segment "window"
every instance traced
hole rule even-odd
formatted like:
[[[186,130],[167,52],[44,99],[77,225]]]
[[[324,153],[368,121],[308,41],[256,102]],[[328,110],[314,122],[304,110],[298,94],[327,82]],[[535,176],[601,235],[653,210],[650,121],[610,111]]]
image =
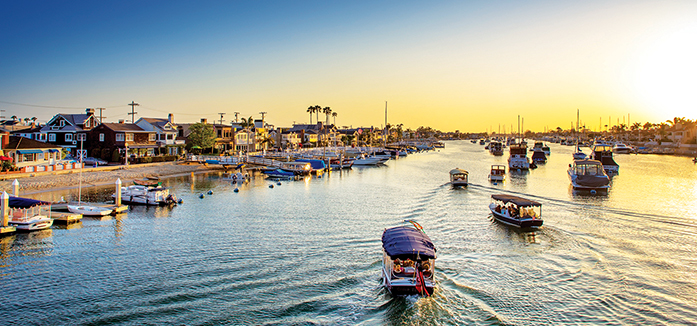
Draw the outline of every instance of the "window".
[[[65,136],[65,141],[67,142],[71,142],[73,139],[73,135],[70,133],[66,133]]]
[[[123,133],[119,133],[115,135],[115,141],[124,141],[125,138]]]
[[[125,135],[126,141],[133,141],[134,139],[134,134],[132,133],[128,133],[126,134]]]
[[[65,120],[61,120],[59,123],[59,125],[60,127],[64,127],[65,125]]]
[[[167,134],[166,136],[167,140],[174,140],[174,135],[172,134]]]
[[[46,141],[46,137],[47,139],[46,135],[48,134],[41,133],[39,134],[38,135],[38,140],[41,141]]]
[[[50,134],[49,135],[49,142],[55,142],[56,140],[56,134],[52,133]]]
[[[101,133],[99,135],[99,141],[102,142],[104,141],[104,135],[105,134]]]
[[[149,135],[149,141],[155,141],[157,136],[156,134],[152,133],[150,134]]]

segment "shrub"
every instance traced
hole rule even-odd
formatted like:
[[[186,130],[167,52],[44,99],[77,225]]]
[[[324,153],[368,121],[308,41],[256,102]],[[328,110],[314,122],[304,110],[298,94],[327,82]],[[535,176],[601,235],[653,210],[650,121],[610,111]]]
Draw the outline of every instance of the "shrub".
[[[155,163],[160,162],[164,162],[165,160],[163,156],[156,156],[152,157],[152,162]]]
[[[109,148],[105,148],[101,150],[101,153],[100,158],[106,161],[110,161],[111,159],[111,151]]]

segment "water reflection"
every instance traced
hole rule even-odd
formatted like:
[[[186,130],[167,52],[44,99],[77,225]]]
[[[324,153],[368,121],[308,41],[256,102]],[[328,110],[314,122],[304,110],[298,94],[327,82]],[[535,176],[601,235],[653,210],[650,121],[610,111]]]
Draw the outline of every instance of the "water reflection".
[[[69,230],[82,228],[83,226],[82,220],[79,220],[79,221],[71,223],[57,223],[54,221],[53,227],[57,229]]]

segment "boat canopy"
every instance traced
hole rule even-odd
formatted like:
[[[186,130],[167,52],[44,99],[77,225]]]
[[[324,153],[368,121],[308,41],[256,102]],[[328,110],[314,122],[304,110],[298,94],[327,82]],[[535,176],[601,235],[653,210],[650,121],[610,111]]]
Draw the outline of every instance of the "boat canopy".
[[[467,175],[468,173],[467,171],[462,169],[456,168],[450,171],[450,173],[451,175],[456,174],[463,174]]]
[[[505,203],[512,203],[519,207],[524,206],[541,206],[542,204],[538,202],[519,197],[510,195],[500,194],[494,194],[496,195],[492,195],[492,199],[501,201]]]
[[[386,253],[392,259],[401,258],[399,259],[414,258],[418,255],[423,259],[436,259],[436,249],[431,240],[425,233],[409,226],[392,227],[385,230],[382,237],[383,247]]]
[[[48,205],[52,204],[50,202],[26,198],[10,196],[8,204],[10,208],[29,208],[40,205]]]

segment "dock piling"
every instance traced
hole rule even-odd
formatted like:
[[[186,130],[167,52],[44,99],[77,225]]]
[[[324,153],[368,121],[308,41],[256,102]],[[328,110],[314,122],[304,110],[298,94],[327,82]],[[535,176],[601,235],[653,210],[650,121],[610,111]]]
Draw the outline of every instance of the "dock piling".
[[[119,177],[118,179],[117,177],[116,185],[116,189],[115,196],[116,194],[115,201],[115,206],[117,207],[121,206],[121,200],[122,202],[121,193],[122,182]]]
[[[13,196],[17,197],[19,193],[19,183],[17,179],[15,179],[12,184],[13,190]]]

